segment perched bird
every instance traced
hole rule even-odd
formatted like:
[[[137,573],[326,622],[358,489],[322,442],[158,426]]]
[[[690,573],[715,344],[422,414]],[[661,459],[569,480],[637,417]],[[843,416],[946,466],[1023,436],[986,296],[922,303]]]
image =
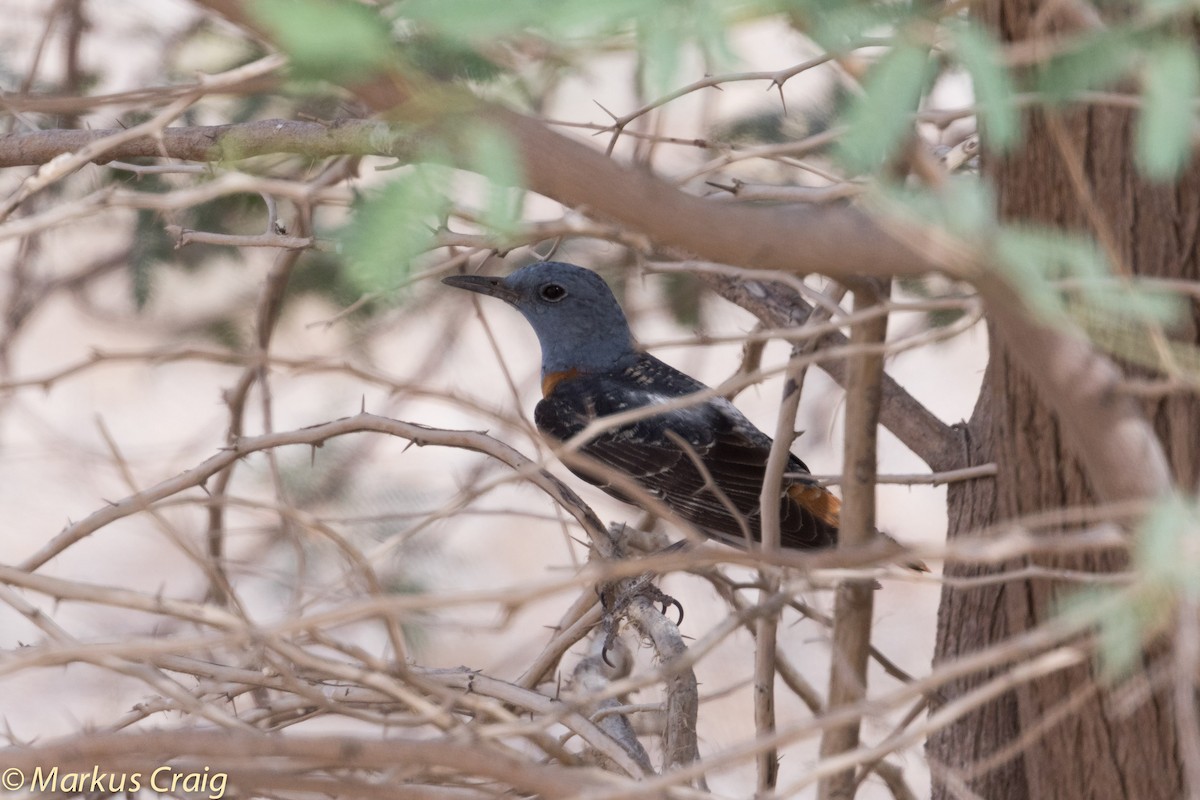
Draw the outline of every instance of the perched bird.
[[[609,287],[595,272],[570,264],[550,261],[528,265],[503,278],[464,275],[443,278],[445,284],[504,300],[522,313],[532,326],[542,346],[542,399],[535,408],[535,424],[543,434],[561,442],[568,440],[598,418],[673,401],[708,389],[704,384],[636,348],[626,317]],[[579,451],[607,468],[628,477],[706,535],[730,544],[746,547],[746,535],[761,541],[760,495],[772,441],[725,398],[715,396],[615,426],[585,443]],[[836,544],[840,503],[832,493],[817,484],[800,458],[790,454],[779,498],[781,545],[801,549],[825,548]],[[637,502],[596,472],[572,468],[576,474],[625,502]]]

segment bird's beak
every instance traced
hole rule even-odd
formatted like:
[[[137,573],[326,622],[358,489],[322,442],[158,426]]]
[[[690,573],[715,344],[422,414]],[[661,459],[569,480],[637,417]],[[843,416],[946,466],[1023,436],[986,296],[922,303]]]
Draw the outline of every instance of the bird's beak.
[[[518,293],[505,286],[501,278],[476,275],[454,275],[442,279],[443,284],[501,299],[514,305],[518,298]]]

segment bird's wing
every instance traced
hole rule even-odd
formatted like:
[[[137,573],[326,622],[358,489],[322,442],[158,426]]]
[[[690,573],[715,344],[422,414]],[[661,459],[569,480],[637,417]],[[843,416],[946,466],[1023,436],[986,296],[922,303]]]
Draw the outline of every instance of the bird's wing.
[[[681,441],[701,454],[713,445],[714,434],[702,408],[692,406],[672,410],[614,427],[601,432],[580,447],[579,452],[597,461],[600,465],[625,474],[659,497],[663,497],[669,476],[676,474],[688,458]],[[611,381],[587,378],[570,381],[539,402],[535,410],[535,423],[542,432],[559,441],[566,441],[581,432],[594,420],[633,409],[660,404],[666,399],[648,390],[616,384]],[[588,472],[586,468],[575,472],[593,483],[620,495],[601,474]]]
[[[707,533],[735,543],[744,542],[746,534],[758,539],[758,502],[771,441],[725,399],[710,398],[603,431],[580,447],[580,452],[604,467],[625,475]],[[704,387],[678,372],[670,384],[658,377],[650,387],[614,377],[586,377],[565,381],[538,404],[533,416],[540,430],[556,440],[568,440],[597,419],[631,409],[670,403]],[[825,537],[804,529],[793,502],[780,507],[785,543],[798,547],[823,545]],[[571,464],[572,471],[619,498],[636,503],[636,499],[613,484],[612,477],[581,464]],[[793,456],[786,471],[805,474],[805,465]],[[674,397],[658,392],[663,388],[680,392]]]
[[[604,467],[624,474],[705,532],[735,544],[743,544],[747,534],[759,538],[759,498],[772,441],[723,398],[711,398],[605,430],[580,447],[580,452]],[[579,433],[593,420],[636,408],[663,405],[706,387],[656,360],[630,373],[611,376],[587,376],[565,381],[537,405],[534,416],[539,430],[563,442]],[[795,478],[783,481],[789,499],[781,503],[781,531],[784,546],[817,547],[832,544],[836,535],[836,498],[814,483]],[[572,471],[625,501],[636,501],[600,472],[575,464]],[[807,467],[792,455],[787,468],[788,473],[807,473]]]
[[[717,420],[713,425],[717,433],[712,444],[701,456],[704,468],[728,499],[753,526],[754,538],[759,539],[760,496],[766,473],[766,465],[773,443],[771,439],[751,423],[731,404],[723,399],[714,399],[709,406]],[[785,472],[791,476],[782,478],[780,516],[781,544],[786,547],[807,548],[830,546],[836,542],[840,503],[836,497],[810,477],[808,467],[795,455],[789,454]],[[740,526],[730,530],[727,519],[722,519],[726,529],[716,531],[723,538],[744,538]],[[708,500],[710,495],[706,492],[702,499]],[[711,512],[711,502],[705,511]]]

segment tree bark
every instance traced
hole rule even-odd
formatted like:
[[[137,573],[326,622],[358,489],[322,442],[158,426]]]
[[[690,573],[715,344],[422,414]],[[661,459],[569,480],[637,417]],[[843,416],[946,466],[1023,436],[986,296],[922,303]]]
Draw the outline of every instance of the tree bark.
[[[1145,684],[1132,709],[1095,683],[1098,677],[1089,666],[1062,671],[1014,690],[931,737],[928,744],[936,800],[960,797],[954,785],[964,783],[982,798],[1052,798],[1064,800],[1129,800],[1180,797],[1182,778],[1168,688]],[[1200,228],[1200,169],[1193,165],[1175,185],[1147,183],[1132,162],[1134,113],[1122,109],[1088,108],[1029,115],[1021,150],[986,165],[996,187],[1001,218],[1091,234],[1104,243],[1132,275],[1195,279],[1200,277],[1197,233]],[[995,482],[972,481],[949,488],[949,536],[971,532],[996,522],[1043,511],[1093,504],[1096,498],[1077,460],[1062,440],[1059,421],[1037,395],[1032,379],[1016,366],[1004,346],[993,344],[979,402],[963,434],[968,464],[996,461],[999,471]],[[1044,622],[1073,588],[1050,580],[1016,581],[972,590],[944,589],[939,614],[935,663],[992,645]],[[1193,490],[1200,470],[1200,406],[1194,393],[1174,393],[1144,405],[1161,440],[1177,485]],[[1038,4],[1028,0],[993,0],[985,5],[986,20],[1008,41],[1027,37]],[[1001,571],[1032,562],[1050,568],[1114,571],[1128,566],[1124,551],[1039,557],[989,570]],[[1185,324],[1167,332],[1173,339],[1197,343],[1200,309],[1194,301]],[[979,675],[947,687],[937,703],[950,701],[992,676]],[[948,564],[945,572],[955,577],[981,573],[980,567]],[[1143,657],[1140,680],[1163,654],[1153,646]],[[1011,757],[978,767],[1010,744]]]

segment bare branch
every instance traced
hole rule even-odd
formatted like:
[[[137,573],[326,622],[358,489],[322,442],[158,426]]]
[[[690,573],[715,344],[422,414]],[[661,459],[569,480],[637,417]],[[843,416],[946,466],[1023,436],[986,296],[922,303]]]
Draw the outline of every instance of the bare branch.
[[[374,155],[400,158],[410,156],[413,150],[412,143],[399,130],[379,121],[347,119],[325,122],[270,119],[228,125],[163,128],[157,136],[140,129],[46,130],[0,137],[0,168],[44,164],[67,153],[77,153],[76,159],[102,163],[139,158],[169,158],[189,161],[226,163],[262,155],[289,153],[314,158],[326,158],[344,155]]]
[[[410,766],[423,773],[442,768],[463,776],[485,777],[545,797],[576,797],[581,788],[598,789],[615,785],[608,774],[547,764],[536,764],[480,742],[456,742],[451,739],[419,740],[392,737],[384,739],[324,736],[276,736],[160,730],[133,734],[92,734],[41,743],[34,747],[12,747],[2,750],[5,763],[30,775],[35,768],[90,769],[95,763],[111,764],[114,771],[119,769],[151,771],[182,753],[210,762],[218,760],[231,783],[251,792],[257,786],[254,766],[268,759],[276,759],[282,768],[306,770],[311,763],[336,764],[339,769],[391,770],[398,765]]]
[[[508,446],[482,433],[467,431],[448,431],[389,419],[366,413],[290,432],[239,438],[229,447],[190,470],[97,511],[80,521],[69,525],[38,552],[21,562],[22,570],[33,571],[75,543],[114,521],[149,508],[153,503],[191,488],[202,487],[207,480],[249,454],[288,445],[320,445],[331,438],[351,433],[370,431],[403,437],[421,446],[430,445],[458,447],[486,454],[516,469],[528,468],[533,463]],[[596,517],[568,487],[544,471],[534,470],[530,475],[531,481],[570,511],[579,523],[598,541],[608,541],[605,529]]]
[[[882,390],[883,360],[881,355],[864,352],[849,358],[848,370],[843,500],[839,529],[839,546],[862,546],[875,537],[875,476],[877,469],[877,438]],[[863,582],[847,582],[837,588],[833,637],[833,664],[831,669],[828,706],[832,709],[858,702],[866,696],[867,664],[870,647],[874,586]],[[820,751],[823,758],[833,757],[858,747],[860,723],[852,721],[845,726],[828,729],[821,741]],[[849,770],[831,774],[818,785],[818,797],[822,800],[849,800],[854,797],[856,785],[854,771]],[[854,327],[851,334],[851,344],[868,345],[886,341],[887,316]],[[855,292],[855,310],[859,311],[879,302],[879,293],[860,290]]]

